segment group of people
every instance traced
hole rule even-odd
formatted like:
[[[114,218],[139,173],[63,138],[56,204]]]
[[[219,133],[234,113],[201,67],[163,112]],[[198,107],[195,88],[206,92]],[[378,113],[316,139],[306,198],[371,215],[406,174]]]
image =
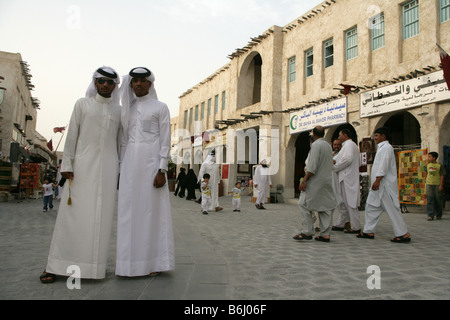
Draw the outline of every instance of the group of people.
[[[155,276],[175,268],[174,242],[169,194],[166,175],[170,153],[170,114],[167,105],[159,101],[155,89],[155,76],[149,69],[142,67],[134,68],[124,77],[122,87],[118,73],[110,67],[101,67],[95,71],[85,97],[76,102],[69,125],[60,172],[66,181],[57,217],[46,268],[39,278],[44,283],[53,283],[57,276],[68,276],[68,268],[77,265],[80,269],[80,277],[84,279],[102,279],[106,277],[107,261],[116,203],[118,197],[116,275],[126,277]]]
[[[196,199],[195,193],[195,189],[200,188],[201,196],[196,203],[202,204],[202,212],[204,215],[213,210],[217,212],[224,210],[219,204],[219,188],[220,176],[218,167],[215,156],[215,152],[213,149],[203,163],[199,171],[198,180],[192,168],[187,175],[185,173],[185,169],[181,168],[176,181],[178,182],[174,195],[183,198],[185,193],[185,189],[188,188],[188,195],[185,199],[189,200]],[[264,158],[255,170],[253,185],[258,190],[258,194],[255,205],[257,209],[265,210],[264,205],[272,187],[271,178],[267,162]],[[246,188],[239,180],[228,194],[233,194],[232,200],[233,212],[240,212],[242,193]]]
[[[303,230],[292,238],[299,241],[316,239],[315,240],[325,242],[330,242],[332,230],[355,234],[357,238],[374,239],[377,224],[381,215],[385,211],[391,219],[395,236],[391,241],[398,243],[406,243],[411,241],[411,237],[401,213],[398,192],[397,171],[394,150],[389,142],[390,134],[388,128],[380,128],[375,131],[374,139],[378,147],[371,173],[371,187],[366,204],[364,228],[361,224],[358,208],[360,204],[359,161],[359,153],[357,145],[352,141],[350,132],[345,129],[340,131],[338,139],[333,145],[334,153],[329,143],[324,140],[324,128],[319,126],[312,130],[312,143],[305,170],[306,174],[302,180],[299,188],[301,192],[299,202],[303,223]],[[314,238],[314,219],[316,211],[319,217],[320,229],[320,234]],[[337,206],[339,210],[339,217],[332,226],[333,214]]]
[[[116,275],[127,277],[154,275],[175,269],[174,241],[167,175],[170,152],[170,114],[167,105],[159,101],[155,89],[155,76],[149,69],[142,67],[132,69],[123,79],[122,86],[118,73],[110,67],[101,67],[95,71],[85,97],[76,102],[69,125],[60,172],[66,181],[57,217],[46,267],[40,278],[43,283],[52,283],[58,275],[67,276],[69,267],[79,266],[82,279],[105,279],[114,212],[118,198]],[[312,240],[314,233],[313,217],[317,211],[320,224],[320,233],[314,240],[329,242],[332,230],[355,234],[359,238],[374,239],[377,224],[384,210],[392,221],[395,237],[390,241],[399,243],[410,242],[411,236],[401,214],[398,193],[396,162],[393,149],[389,142],[389,130],[381,127],[375,131],[374,138],[378,148],[371,171],[371,187],[366,204],[365,225],[361,226],[358,208],[360,201],[359,178],[359,151],[348,130],[341,130],[338,140],[343,148],[334,156],[330,145],[324,139],[324,128],[319,126],[312,130],[311,148],[306,167],[306,174],[301,183],[299,205],[303,221],[303,231],[293,238],[299,240]],[[203,213],[223,210],[218,203],[219,170],[212,152],[202,165],[195,185],[201,183]],[[255,172],[254,187],[258,189],[257,209],[263,209],[271,183],[267,163],[263,160]],[[430,177],[437,186],[431,189],[443,192],[442,168],[435,165],[430,168]],[[232,191],[234,211],[240,211],[241,184],[237,183]],[[438,209],[433,212],[429,211],[429,219],[440,218],[443,212]],[[339,206],[339,217],[332,227],[333,211]],[[193,193],[188,191],[188,199],[195,199],[195,187]],[[437,154],[429,154],[436,160]],[[184,196],[182,189],[179,196]]]

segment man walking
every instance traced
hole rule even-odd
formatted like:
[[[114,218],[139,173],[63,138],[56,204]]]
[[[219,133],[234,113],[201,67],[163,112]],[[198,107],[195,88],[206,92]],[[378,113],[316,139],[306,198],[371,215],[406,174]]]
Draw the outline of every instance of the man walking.
[[[158,100],[154,85],[155,77],[153,73],[146,68],[133,68],[125,78],[121,88],[123,108],[122,113],[123,134],[121,148],[121,165],[119,191],[116,269],[116,275],[130,277],[150,275],[155,276],[175,268],[174,243],[170,202],[166,175],[170,153],[170,114],[167,105]]]
[[[342,147],[337,157],[336,162],[333,167],[334,172],[337,174],[338,193],[342,201],[339,206],[339,217],[334,226],[333,230],[337,230],[344,231],[346,233],[360,233],[361,226],[359,213],[358,209],[360,202],[359,164],[359,151],[357,146],[351,138],[350,130],[344,129],[339,132],[339,139],[342,143]],[[351,229],[345,231],[345,224],[350,221],[351,225]]]
[[[333,158],[332,151],[330,144],[324,140],[324,128],[320,126],[313,129],[313,137],[314,141],[311,147],[306,174],[299,188],[301,192],[299,203],[300,211],[303,218],[303,230],[301,234],[294,236],[294,240],[312,240],[314,232],[313,216],[314,212],[318,212],[320,224],[320,235],[314,238],[318,241],[330,242],[330,236],[332,221],[332,214],[336,207],[336,200],[332,183]]]
[[[101,279],[105,278],[112,226],[117,194],[117,182],[119,167],[119,154],[118,141],[120,125],[120,114],[119,95],[117,86],[120,82],[118,75],[112,68],[102,67],[95,72],[85,98],[78,100],[74,107],[67,134],[61,168],[62,176],[67,179],[58,213],[46,269],[40,278],[43,283],[52,283],[57,275],[67,275],[68,267],[74,265],[79,267],[82,279]]]
[[[263,159],[260,164],[255,170],[254,181],[254,185],[258,192],[257,200],[255,204],[257,209],[266,209],[264,206],[265,203],[272,187],[271,177],[269,172],[269,168],[265,159]]]
[[[374,239],[376,226],[383,211],[386,211],[392,223],[395,237],[390,241],[400,243],[412,241],[406,225],[401,214],[398,193],[398,182],[395,156],[393,148],[389,142],[390,132],[388,128],[380,128],[375,131],[374,139],[377,145],[377,151],[372,168],[371,175],[371,181],[372,185],[367,199],[365,216],[366,220],[363,232],[357,235],[358,238]]]

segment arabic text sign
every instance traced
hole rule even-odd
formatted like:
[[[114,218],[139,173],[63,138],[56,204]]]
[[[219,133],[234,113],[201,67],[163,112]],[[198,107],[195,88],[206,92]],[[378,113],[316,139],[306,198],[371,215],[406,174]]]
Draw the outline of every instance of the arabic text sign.
[[[424,105],[450,99],[450,92],[447,87],[442,71],[438,71],[424,76],[374,90],[366,92],[361,94],[361,118],[368,117]]]
[[[309,131],[317,126],[328,127],[347,123],[347,98],[343,98],[303,110],[299,111],[290,114],[290,135]]]

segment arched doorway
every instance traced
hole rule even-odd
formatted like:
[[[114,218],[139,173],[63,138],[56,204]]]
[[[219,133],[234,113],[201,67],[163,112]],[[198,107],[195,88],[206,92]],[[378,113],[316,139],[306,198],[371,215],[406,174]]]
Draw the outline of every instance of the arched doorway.
[[[295,197],[298,198],[300,194],[299,191],[299,184],[300,180],[305,174],[305,163],[309,153],[311,147],[310,142],[310,132],[302,132],[297,138],[295,146],[295,164],[294,185],[294,189]]]
[[[421,128],[419,123],[417,119],[410,113],[405,111],[406,112],[401,112],[394,115],[389,118],[384,125],[384,126],[389,128],[391,132],[391,138],[390,142],[395,148],[402,149],[420,149],[422,141],[421,136]]]
[[[445,177],[444,184],[445,201],[450,201],[450,112],[448,112],[441,125],[440,134],[439,133],[440,138],[439,145],[439,155],[438,162],[444,165],[447,173]]]
[[[238,81],[237,104],[237,109],[241,109],[254,104],[261,102],[261,93],[262,71],[262,66],[263,62],[260,53],[254,52],[248,56],[241,69]]]

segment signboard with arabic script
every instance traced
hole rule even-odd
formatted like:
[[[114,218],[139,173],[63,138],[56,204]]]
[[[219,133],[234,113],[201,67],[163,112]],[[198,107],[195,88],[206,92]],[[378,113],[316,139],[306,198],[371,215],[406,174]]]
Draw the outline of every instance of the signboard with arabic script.
[[[304,132],[311,130],[317,126],[328,127],[347,123],[347,98],[343,98],[296,112],[290,114],[290,133],[291,135]]]
[[[420,106],[445,100],[450,100],[450,94],[442,71],[438,71],[427,75],[384,87],[371,91],[365,92],[361,94],[361,118],[369,117]]]

